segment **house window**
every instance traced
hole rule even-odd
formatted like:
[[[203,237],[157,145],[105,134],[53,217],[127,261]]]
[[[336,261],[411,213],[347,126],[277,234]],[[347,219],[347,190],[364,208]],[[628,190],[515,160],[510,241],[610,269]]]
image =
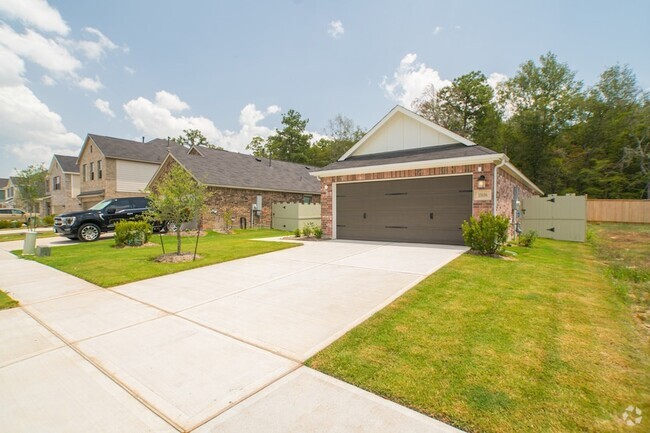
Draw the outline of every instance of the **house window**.
[[[56,176],[53,180],[53,189],[56,190],[60,190],[61,188],[61,180],[60,176]]]
[[[90,165],[90,179],[91,181],[94,180],[95,176],[94,167],[94,163],[92,162],[88,165]]]
[[[311,204],[312,202],[312,196],[310,195],[304,195],[303,198],[303,204]]]
[[[83,170],[81,171],[83,171],[82,175],[83,177],[83,181],[86,181],[87,179],[87,166],[85,163],[83,166]]]
[[[102,161],[100,160],[101,161],[97,161],[97,167],[98,175],[98,179],[102,179]]]

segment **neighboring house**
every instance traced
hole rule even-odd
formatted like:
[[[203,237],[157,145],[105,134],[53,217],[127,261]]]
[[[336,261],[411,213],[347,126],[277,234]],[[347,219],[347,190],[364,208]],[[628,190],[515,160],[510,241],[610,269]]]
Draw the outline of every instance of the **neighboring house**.
[[[102,200],[107,198],[141,196],[147,184],[167,155],[167,140],[156,139],[146,143],[96,135],[88,134],[76,162],[79,168],[80,178],[80,191],[77,196],[83,209],[87,209]]]
[[[316,178],[310,176],[311,167],[301,164],[259,158],[254,156],[221,150],[194,147],[189,149],[175,145],[170,150],[169,154],[148,185],[148,189],[154,189],[156,184],[170,169],[175,164],[179,164],[186,170],[200,183],[207,186],[210,194],[206,212],[203,217],[203,227],[219,230],[225,230],[225,217],[230,215],[231,226],[238,228],[244,224],[248,227],[271,227],[272,203],[283,202],[318,203],[320,199],[320,184]],[[258,205],[258,197],[261,197],[261,208],[254,212],[253,205]]]
[[[5,202],[7,190],[7,186],[9,179],[7,178],[0,178],[0,208],[5,207]]]
[[[486,212],[508,216],[514,222],[518,216],[513,204],[521,199],[544,193],[509,161],[507,156],[478,145],[400,106],[396,106],[339,160],[310,174],[321,178],[322,227],[326,236],[337,239],[349,239],[456,244],[463,244],[461,224],[470,217]]]
[[[51,162],[46,180],[46,196],[39,199],[41,216],[81,210],[80,202],[77,197],[80,192],[80,181],[79,168],[76,163],[77,156],[54,155]]]
[[[5,194],[4,207],[9,208],[20,208],[23,203],[21,202],[20,198],[20,194],[19,190],[17,186],[18,178],[16,177],[10,177],[5,187]]]

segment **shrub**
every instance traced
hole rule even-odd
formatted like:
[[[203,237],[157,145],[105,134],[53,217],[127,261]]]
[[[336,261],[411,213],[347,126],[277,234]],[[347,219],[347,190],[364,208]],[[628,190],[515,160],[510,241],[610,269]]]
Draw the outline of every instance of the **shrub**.
[[[49,226],[53,226],[54,224],[54,219],[55,215],[48,215],[44,217],[41,220],[42,225]]]
[[[1,221],[0,222],[0,229],[4,229],[12,227],[11,226],[11,221],[3,220]]]
[[[538,236],[536,232],[533,230],[528,230],[520,235],[518,240],[518,244],[521,246],[525,247],[532,248]]]
[[[311,234],[312,236],[314,226],[313,223],[306,223],[302,230],[303,236],[307,237],[311,237]]]
[[[463,237],[466,245],[476,252],[487,255],[492,255],[500,252],[507,239],[507,232],[510,224],[507,217],[499,215],[495,216],[488,212],[480,214],[478,219],[470,217],[469,221],[464,221],[462,227]]]
[[[140,246],[147,243],[152,233],[152,226],[145,221],[121,221],[115,224],[115,235],[114,237],[116,246]]]
[[[320,228],[319,226],[314,228],[314,235],[316,239],[321,239],[323,235],[323,231],[321,227]]]
[[[297,227],[294,231],[294,235],[297,239],[298,238],[301,236],[301,230],[298,228]]]

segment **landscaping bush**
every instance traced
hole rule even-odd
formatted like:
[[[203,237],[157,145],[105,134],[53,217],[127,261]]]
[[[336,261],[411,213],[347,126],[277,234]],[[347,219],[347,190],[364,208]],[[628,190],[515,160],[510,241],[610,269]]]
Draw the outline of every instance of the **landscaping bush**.
[[[147,243],[153,231],[151,225],[145,221],[121,221],[115,224],[115,234],[114,238],[116,246],[140,246]]]
[[[313,227],[314,227],[313,223],[308,223],[303,227],[302,232],[303,236],[307,237],[311,237],[313,233]]]
[[[294,235],[297,239],[298,238],[301,236],[301,230],[298,228],[297,227],[294,231]]]
[[[18,221],[12,221],[2,220],[4,221],[0,221],[0,229],[14,228],[18,228],[22,227],[23,223]]]
[[[503,246],[507,239],[507,232],[510,224],[507,217],[499,215],[495,216],[490,213],[487,212],[480,214],[478,219],[470,217],[469,221],[464,221],[462,225],[463,236],[465,244],[478,253],[488,255],[493,255],[501,251]]]
[[[520,235],[518,240],[518,244],[525,247],[532,248],[538,236],[536,232],[533,230],[528,230]]]
[[[316,239],[321,239],[323,235],[323,231],[321,227],[315,227],[314,230],[314,235]]]
[[[53,226],[54,224],[54,219],[55,215],[48,215],[42,218],[41,219],[41,224],[45,226]]]

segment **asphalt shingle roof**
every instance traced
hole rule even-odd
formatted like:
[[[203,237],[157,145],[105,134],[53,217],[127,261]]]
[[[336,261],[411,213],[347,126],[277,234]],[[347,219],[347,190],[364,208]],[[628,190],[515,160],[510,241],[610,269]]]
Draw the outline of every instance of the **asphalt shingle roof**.
[[[87,134],[106,157],[120,159],[161,164],[167,155],[167,140],[155,139],[145,143],[135,141],[103,136],[92,134]]]
[[[380,153],[366,155],[352,156],[343,161],[337,161],[317,171],[323,171],[343,169],[402,163],[465,157],[481,155],[496,154],[497,152],[481,146],[469,146],[459,143],[446,145],[434,146],[424,148]]]
[[[3,188],[7,186],[9,179],[7,178],[0,178],[0,188]]]
[[[272,160],[270,166],[268,158],[256,158],[255,156],[214,149],[201,148],[199,149],[203,156],[193,153],[188,155],[188,149],[174,144],[170,150],[174,157],[198,180],[206,185],[215,186],[231,187],[306,193],[311,194],[320,194],[320,181],[308,173],[317,167],[314,167],[303,164]]]
[[[57,160],[63,171],[67,173],[79,173],[79,168],[76,163],[78,156],[57,155],[55,154],[54,156]]]

